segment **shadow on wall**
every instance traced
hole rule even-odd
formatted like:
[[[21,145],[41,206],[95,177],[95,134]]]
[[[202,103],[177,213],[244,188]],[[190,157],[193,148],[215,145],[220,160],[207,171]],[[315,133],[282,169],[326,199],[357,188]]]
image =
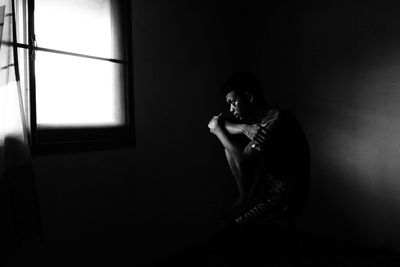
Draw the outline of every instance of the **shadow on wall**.
[[[24,145],[17,138],[7,137],[4,141],[4,147],[0,148],[1,150],[5,150],[5,155],[6,168],[0,177],[0,212],[2,219],[0,225],[0,233],[2,237],[0,241],[0,247],[8,249],[15,248],[21,245],[22,241],[25,244],[39,245],[42,237],[42,228],[35,180],[32,163],[30,162],[21,162],[20,157],[24,150]]]

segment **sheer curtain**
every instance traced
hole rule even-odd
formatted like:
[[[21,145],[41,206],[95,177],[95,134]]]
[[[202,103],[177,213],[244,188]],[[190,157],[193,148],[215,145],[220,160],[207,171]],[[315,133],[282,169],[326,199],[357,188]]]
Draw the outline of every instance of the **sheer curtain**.
[[[0,173],[2,177],[7,168],[12,168],[16,166],[25,164],[30,161],[29,152],[29,146],[27,145],[26,122],[23,105],[21,88],[18,77],[18,62],[16,62],[16,53],[13,44],[13,31],[12,0],[0,0],[0,15],[2,23],[0,34],[2,38],[0,49],[0,139]]]
[[[5,242],[10,239],[4,238],[4,233],[10,238],[10,231],[16,234],[14,240],[19,241],[26,240],[38,235],[40,217],[39,217],[35,185],[28,142],[26,121],[24,110],[21,87],[19,79],[17,48],[14,46],[16,31],[13,8],[13,0],[0,0],[0,37],[1,41],[0,52],[0,202],[2,224],[0,243]],[[7,220],[11,222],[7,225]],[[13,229],[3,229],[11,227]],[[8,246],[9,244],[0,244]]]

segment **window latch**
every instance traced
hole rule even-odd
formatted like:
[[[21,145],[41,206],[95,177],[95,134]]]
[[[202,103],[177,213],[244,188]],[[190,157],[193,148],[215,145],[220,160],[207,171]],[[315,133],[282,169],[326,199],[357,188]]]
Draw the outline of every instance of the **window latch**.
[[[32,60],[35,60],[36,58],[37,43],[35,35],[32,35],[31,40],[31,46],[30,55]]]

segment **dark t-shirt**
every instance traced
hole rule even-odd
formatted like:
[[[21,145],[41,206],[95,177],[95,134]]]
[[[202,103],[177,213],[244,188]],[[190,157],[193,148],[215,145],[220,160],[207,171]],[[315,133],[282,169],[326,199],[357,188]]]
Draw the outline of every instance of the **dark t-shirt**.
[[[272,107],[261,121],[262,126],[267,132],[267,138],[263,145],[258,149],[254,148],[254,140],[246,145],[245,149],[252,154],[251,158],[244,164],[246,179],[252,180],[251,195],[245,211],[235,219],[237,223],[242,224],[252,221],[256,221],[258,217],[272,216],[274,212],[280,212],[284,209],[290,209],[297,213],[304,204],[306,200],[309,180],[309,149],[307,140],[303,131],[299,123],[289,111],[281,109],[277,107]]]

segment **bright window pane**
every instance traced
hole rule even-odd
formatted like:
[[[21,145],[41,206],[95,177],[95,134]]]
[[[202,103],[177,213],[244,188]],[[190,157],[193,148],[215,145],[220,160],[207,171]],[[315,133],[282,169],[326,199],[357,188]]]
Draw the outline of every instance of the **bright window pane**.
[[[116,46],[118,38],[118,23],[111,17],[117,17],[115,0],[35,0],[35,29],[38,46],[48,48],[65,51],[96,56],[108,58],[117,58],[121,60],[120,51]]]
[[[28,44],[28,26],[27,22],[28,12],[27,1],[25,0],[16,0],[14,1],[15,5],[16,17],[17,42],[20,43],[24,44]]]
[[[124,122],[122,98],[123,65],[100,60],[96,60],[44,52],[37,52],[36,63],[36,93],[37,115],[37,123],[39,128],[94,126],[113,126],[122,125]]]

